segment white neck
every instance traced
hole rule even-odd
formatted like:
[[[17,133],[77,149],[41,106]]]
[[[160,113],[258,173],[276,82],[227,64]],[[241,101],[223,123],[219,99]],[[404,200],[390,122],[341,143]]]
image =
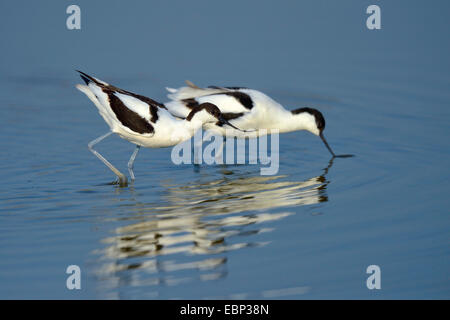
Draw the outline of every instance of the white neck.
[[[293,114],[289,111],[284,112],[286,113],[281,114],[270,122],[272,122],[271,128],[280,130],[280,133],[284,132],[288,132],[302,130],[306,130],[314,133],[316,126],[314,117],[311,114],[304,112],[297,114]]]

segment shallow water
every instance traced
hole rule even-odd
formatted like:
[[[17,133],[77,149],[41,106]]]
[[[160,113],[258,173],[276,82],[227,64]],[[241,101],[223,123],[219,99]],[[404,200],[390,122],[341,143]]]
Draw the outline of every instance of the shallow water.
[[[239,298],[243,299],[380,298],[449,298],[449,193],[450,45],[444,38],[449,30],[445,14],[450,6],[437,0],[431,7],[424,1],[379,2],[383,12],[382,30],[370,31],[365,28],[365,6],[359,0],[337,4],[260,2],[259,7],[240,3],[227,7],[203,3],[169,5],[142,5],[137,2],[125,7],[116,1],[109,5],[81,1],[82,31],[65,30],[65,4],[25,4],[9,1],[2,3],[1,36],[6,46],[2,53],[0,84],[0,172],[3,180],[0,189],[0,298],[35,298],[188,299]],[[200,85],[240,85],[260,89],[291,109],[305,105],[321,109],[327,121],[325,136],[337,154],[356,154],[351,158],[330,160],[329,154],[319,138],[303,131],[280,135],[280,169],[275,176],[260,176],[259,165],[174,165],[170,160],[170,149],[141,150],[135,164],[136,181],[123,189],[110,183],[114,178],[110,171],[87,150],[87,143],[108,130],[92,103],[73,87],[80,81],[73,69],[80,69],[119,86],[165,102],[164,86],[179,86],[187,78]],[[134,146],[116,136],[99,143],[97,150],[124,172]],[[82,290],[66,290],[67,266],[74,264],[82,269]],[[366,289],[366,267],[374,264],[381,267],[382,290]]]

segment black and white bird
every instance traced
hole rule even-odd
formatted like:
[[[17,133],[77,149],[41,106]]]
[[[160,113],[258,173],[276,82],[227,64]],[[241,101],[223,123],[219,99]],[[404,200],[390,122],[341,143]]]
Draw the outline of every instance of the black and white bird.
[[[113,133],[117,134],[122,138],[137,145],[128,163],[128,169],[132,180],[134,180],[133,165],[138,152],[141,146],[151,148],[159,148],[172,146],[191,138],[205,123],[216,123],[220,126],[228,125],[238,131],[240,130],[228,122],[217,107],[211,103],[201,103],[190,109],[188,113],[180,118],[173,116],[164,105],[150,98],[121,89],[80,71],[79,72],[86,85],[79,84],[75,87],[85,94],[95,105],[103,118],[110,128],[109,132],[95,139],[88,144],[89,149],[109,168],[117,175],[121,185],[127,185],[127,178],[92,147]]]
[[[270,130],[274,129],[279,130],[280,133],[301,130],[306,130],[321,138],[327,148],[334,157],[348,157],[352,155],[342,155],[336,156],[328,144],[323,134],[325,126],[325,119],[320,111],[312,108],[301,108],[290,111],[285,109],[283,106],[265,94],[259,91],[242,87],[224,87],[212,86],[205,88],[201,88],[195,85],[191,81],[186,81],[187,86],[176,89],[170,88],[166,88],[169,92],[168,97],[170,101],[164,104],[170,113],[179,117],[186,117],[192,110],[205,103],[211,103],[217,106],[221,110],[223,117],[241,130],[241,131],[224,127],[220,123],[210,122],[203,124],[204,128],[222,136],[229,136],[242,137],[246,136],[245,130],[253,129],[257,135],[265,132],[258,129],[265,129]]]

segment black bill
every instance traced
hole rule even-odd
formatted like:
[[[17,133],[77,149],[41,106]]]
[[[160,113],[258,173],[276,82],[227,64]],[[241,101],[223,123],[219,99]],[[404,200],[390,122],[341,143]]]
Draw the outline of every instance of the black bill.
[[[224,124],[229,126],[237,130],[244,132],[249,132],[245,130],[243,130],[238,128],[233,125],[221,115],[218,119],[219,119],[219,123],[217,124],[221,125],[225,125]]]
[[[319,135],[322,140],[327,148],[330,152],[332,154],[333,158],[344,158],[353,157],[354,155],[349,154],[337,155],[334,153],[324,137],[322,131]]]

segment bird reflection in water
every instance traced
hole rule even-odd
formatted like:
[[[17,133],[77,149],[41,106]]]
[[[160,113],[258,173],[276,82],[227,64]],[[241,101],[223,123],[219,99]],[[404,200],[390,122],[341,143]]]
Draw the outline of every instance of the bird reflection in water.
[[[107,287],[177,285],[197,279],[201,281],[214,280],[225,277],[227,273],[226,266],[227,259],[226,252],[247,247],[265,246],[268,242],[252,241],[252,235],[273,231],[269,222],[282,219],[295,213],[291,211],[280,212],[276,209],[317,204],[328,200],[326,192],[328,181],[326,176],[333,163],[333,158],[320,175],[301,181],[288,181],[286,176],[263,176],[252,174],[237,174],[223,169],[221,178],[212,181],[202,178],[187,185],[169,185],[163,186],[167,194],[160,199],[165,206],[146,206],[141,203],[132,208],[131,219],[140,221],[114,230],[115,236],[103,240],[108,246],[100,252],[102,263],[97,275],[111,283]],[[158,297],[158,292],[154,292],[154,297]]]

